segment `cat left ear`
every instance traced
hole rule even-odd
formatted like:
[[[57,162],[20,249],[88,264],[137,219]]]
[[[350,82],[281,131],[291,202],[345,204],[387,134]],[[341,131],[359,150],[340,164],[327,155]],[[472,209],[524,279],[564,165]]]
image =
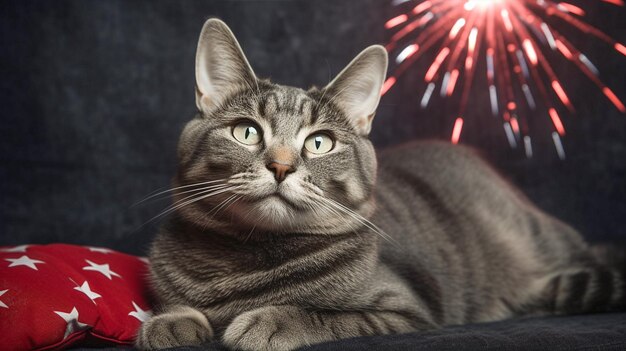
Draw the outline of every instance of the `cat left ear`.
[[[230,94],[239,89],[253,87],[256,83],[256,77],[233,33],[225,23],[218,19],[213,18],[206,21],[201,31],[196,54],[196,104],[199,110],[206,113],[222,103]]]
[[[361,135],[368,135],[370,131],[373,118],[380,99],[381,91],[386,74],[388,59],[386,50],[381,45],[374,45],[365,49],[324,88],[326,91],[325,95],[330,97],[351,120]]]

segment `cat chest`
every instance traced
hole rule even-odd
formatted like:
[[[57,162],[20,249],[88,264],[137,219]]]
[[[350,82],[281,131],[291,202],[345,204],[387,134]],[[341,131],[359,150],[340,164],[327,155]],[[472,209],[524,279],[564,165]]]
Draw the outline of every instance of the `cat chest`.
[[[212,311],[226,319],[231,315],[263,306],[280,305],[294,305],[315,308],[336,308],[354,303],[354,296],[363,289],[362,270],[352,265],[327,265],[310,263],[308,264],[289,262],[272,267],[261,266],[256,269],[238,270],[233,266],[223,265],[212,267],[204,266],[201,272],[182,269],[165,273],[170,277],[157,277],[158,281],[168,281],[179,288],[163,286],[163,290],[169,292],[178,291],[178,293],[170,295],[174,303],[181,303]],[[184,288],[180,290],[181,282],[185,282]]]

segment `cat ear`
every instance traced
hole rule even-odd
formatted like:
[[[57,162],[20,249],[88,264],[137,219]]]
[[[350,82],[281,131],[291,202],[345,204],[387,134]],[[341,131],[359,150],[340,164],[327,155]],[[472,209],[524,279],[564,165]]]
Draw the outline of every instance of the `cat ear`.
[[[220,104],[234,91],[242,88],[256,86],[256,77],[233,33],[223,21],[213,18],[206,21],[202,29],[197,47],[195,68],[196,82],[196,105],[200,111],[207,112]]]
[[[382,87],[386,74],[388,60],[386,50],[381,45],[374,45],[365,49],[324,88],[326,96],[330,96],[332,100],[353,122],[360,134],[365,135],[369,134],[374,115],[379,102]]]

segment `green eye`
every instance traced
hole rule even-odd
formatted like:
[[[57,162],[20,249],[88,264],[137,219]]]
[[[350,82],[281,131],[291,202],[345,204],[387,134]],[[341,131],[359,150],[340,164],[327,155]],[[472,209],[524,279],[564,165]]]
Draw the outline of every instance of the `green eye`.
[[[324,154],[332,150],[334,145],[334,141],[329,135],[322,133],[317,133],[309,136],[305,141],[304,145],[306,150],[314,154]]]
[[[243,122],[238,124],[233,128],[232,133],[234,138],[240,142],[247,145],[253,145],[258,144],[261,140],[261,136],[260,129],[252,123],[248,122]]]

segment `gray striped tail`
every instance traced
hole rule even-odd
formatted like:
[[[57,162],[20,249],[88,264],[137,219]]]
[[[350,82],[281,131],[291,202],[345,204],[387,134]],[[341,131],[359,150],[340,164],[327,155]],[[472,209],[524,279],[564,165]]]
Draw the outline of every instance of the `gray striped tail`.
[[[552,298],[547,309],[559,314],[569,314],[599,312],[620,311],[626,310],[626,251],[622,248],[612,248],[603,246],[592,249],[599,262],[587,267],[561,274],[553,277],[548,285]]]

